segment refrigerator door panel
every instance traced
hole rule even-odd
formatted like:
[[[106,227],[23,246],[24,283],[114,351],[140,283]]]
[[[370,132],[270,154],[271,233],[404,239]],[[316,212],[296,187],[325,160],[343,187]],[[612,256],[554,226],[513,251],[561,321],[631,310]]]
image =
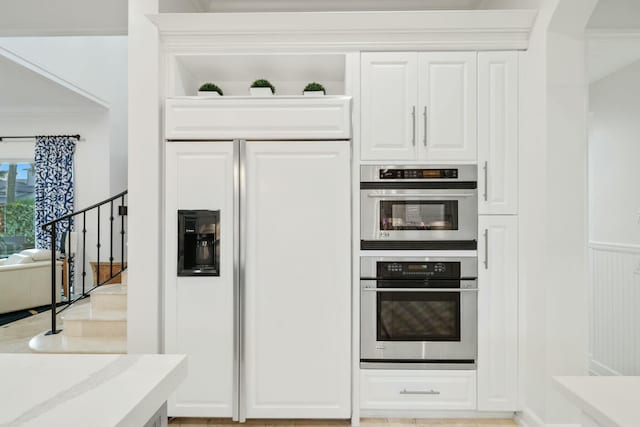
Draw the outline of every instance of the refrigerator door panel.
[[[234,262],[238,239],[232,237],[236,232],[234,224],[234,177],[238,154],[234,150],[235,144],[231,141],[216,142],[166,142],[165,177],[165,233],[164,329],[165,353],[183,353],[189,356],[189,372],[187,378],[169,400],[169,416],[232,417],[234,410],[234,371],[234,326],[234,282],[236,278]],[[202,209],[220,211],[220,276],[195,277],[177,277],[177,213],[179,209],[193,210]]]
[[[245,193],[242,204],[243,223],[242,244],[245,250],[242,288],[244,308],[243,367],[244,405],[239,418],[348,418],[351,414],[350,384],[351,328],[350,254],[351,240],[350,141],[248,141],[244,151]]]

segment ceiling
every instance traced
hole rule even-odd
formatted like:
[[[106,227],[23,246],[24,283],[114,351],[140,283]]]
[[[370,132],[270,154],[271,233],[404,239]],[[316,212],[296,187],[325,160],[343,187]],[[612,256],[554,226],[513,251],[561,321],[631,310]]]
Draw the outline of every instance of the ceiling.
[[[595,82],[611,74],[640,60],[640,0],[599,0],[588,24],[587,41],[587,65],[590,83]]]
[[[628,29],[633,28],[640,29],[640,0],[599,0],[588,24],[588,28]]]
[[[538,0],[160,0],[160,8],[162,12],[216,12],[220,13],[229,12],[294,12],[339,11],[433,10],[463,10],[486,9],[515,9],[537,7]]]
[[[324,0],[320,1],[306,0],[272,0],[268,1],[260,0],[202,0],[201,2],[206,10],[213,12],[266,12],[289,11],[340,11],[363,10],[412,10],[465,9],[475,9],[483,0],[396,0],[392,1],[384,0]]]
[[[73,35],[120,35],[127,34],[127,24],[128,4],[126,0],[0,0],[0,36],[50,36]]]
[[[87,111],[104,111],[104,106],[84,94],[79,90],[52,75],[23,63],[6,50],[0,49],[0,105],[0,113],[48,112]]]

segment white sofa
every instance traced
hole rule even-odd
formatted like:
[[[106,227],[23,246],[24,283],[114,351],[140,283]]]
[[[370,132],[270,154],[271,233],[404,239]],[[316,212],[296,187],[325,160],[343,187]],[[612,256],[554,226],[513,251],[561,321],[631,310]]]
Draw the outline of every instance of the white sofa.
[[[4,313],[46,305],[51,303],[51,254],[50,250],[30,249],[0,260],[0,313]],[[60,301],[62,278],[62,262],[57,260],[56,265],[57,282],[56,301]]]

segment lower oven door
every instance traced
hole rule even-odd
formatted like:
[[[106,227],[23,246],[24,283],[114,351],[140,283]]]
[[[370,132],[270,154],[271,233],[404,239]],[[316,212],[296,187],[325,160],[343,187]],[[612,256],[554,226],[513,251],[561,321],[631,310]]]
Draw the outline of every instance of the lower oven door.
[[[422,288],[378,287],[384,281],[373,279],[362,279],[361,284],[361,362],[398,362],[452,364],[468,364],[475,363],[477,352],[477,280],[460,280],[460,287],[443,289],[433,288]]]
[[[477,241],[477,189],[362,189],[361,194],[361,240],[368,241]]]

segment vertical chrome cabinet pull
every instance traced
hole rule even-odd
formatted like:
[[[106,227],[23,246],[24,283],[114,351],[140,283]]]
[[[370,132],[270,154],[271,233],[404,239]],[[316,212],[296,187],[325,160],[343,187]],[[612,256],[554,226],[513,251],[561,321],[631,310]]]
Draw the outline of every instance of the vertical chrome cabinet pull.
[[[416,108],[414,105],[412,108],[412,145],[415,146],[416,144]]]
[[[486,202],[488,199],[488,163],[486,160],[483,167],[484,171],[484,192],[483,197]]]
[[[440,391],[434,390],[433,389],[429,390],[423,390],[425,391],[419,390],[410,390],[404,389],[399,392],[399,394],[404,395],[441,395]]]
[[[424,128],[423,143],[424,147],[427,147],[427,139],[428,125],[427,106],[425,106],[424,109],[423,113],[424,121]]]
[[[489,233],[488,229],[485,229],[484,233],[485,247],[485,256],[484,265],[486,270],[488,270],[489,264]]]

